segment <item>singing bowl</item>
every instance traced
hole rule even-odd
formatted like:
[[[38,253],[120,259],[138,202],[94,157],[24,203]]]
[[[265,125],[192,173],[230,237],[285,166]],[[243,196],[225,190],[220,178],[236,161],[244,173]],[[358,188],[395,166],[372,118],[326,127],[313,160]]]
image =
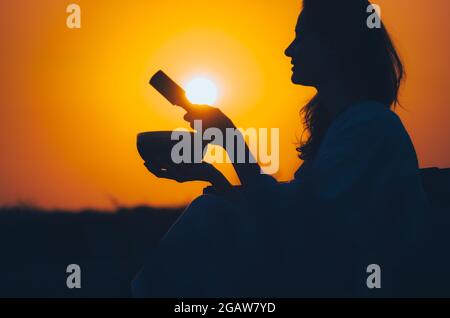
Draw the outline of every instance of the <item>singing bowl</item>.
[[[172,131],[159,131],[157,132],[148,132],[139,134],[137,138],[137,149],[142,159],[146,162],[178,163],[173,156],[177,157],[180,155],[187,160],[183,163],[197,163],[202,161],[206,152],[208,143],[202,140],[200,134],[189,132],[176,132],[176,137]],[[201,140],[201,149],[195,149],[195,139]],[[194,157],[197,150],[198,156]],[[180,150],[181,145],[185,146]],[[174,140],[173,136],[178,138]],[[177,146],[175,150],[173,148]]]

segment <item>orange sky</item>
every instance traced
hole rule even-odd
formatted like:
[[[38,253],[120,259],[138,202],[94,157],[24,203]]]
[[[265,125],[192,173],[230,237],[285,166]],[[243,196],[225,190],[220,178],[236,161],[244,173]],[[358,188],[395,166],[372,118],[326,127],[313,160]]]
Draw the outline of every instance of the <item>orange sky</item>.
[[[276,178],[289,180],[300,163],[296,157],[295,142],[301,131],[298,109],[311,96],[313,90],[290,84],[290,62],[282,53],[293,38],[296,19],[300,8],[300,0],[226,0],[106,1],[18,0],[0,2],[1,75],[0,96],[0,204],[29,203],[49,208],[111,208],[113,200],[123,205],[150,204],[160,206],[183,205],[200,193],[204,184],[181,184],[156,179],[147,173],[136,151],[135,140],[139,132],[187,127],[182,121],[183,111],[171,106],[147,85],[148,79],[157,69],[163,69],[181,84],[198,74],[206,75],[218,85],[220,92],[218,104],[240,127],[281,128],[281,169]],[[450,91],[447,86],[450,81],[449,0],[379,0],[383,18],[390,30],[405,61],[408,77],[402,95],[403,108],[398,111],[413,139],[422,167],[437,166],[450,167]],[[66,6],[74,1],[82,8],[82,30],[69,30],[66,26]],[[235,180],[229,168],[225,167],[226,175]]]

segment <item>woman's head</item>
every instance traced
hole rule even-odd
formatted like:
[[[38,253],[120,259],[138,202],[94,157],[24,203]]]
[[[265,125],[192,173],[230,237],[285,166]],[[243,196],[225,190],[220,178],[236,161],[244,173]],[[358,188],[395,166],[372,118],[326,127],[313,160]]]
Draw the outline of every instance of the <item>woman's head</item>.
[[[303,110],[305,117],[305,125],[310,137],[299,149],[301,158],[306,159],[312,156],[317,149],[322,137],[332,120],[321,109],[320,94],[322,86],[327,86],[334,81],[344,82],[351,90],[355,98],[379,101],[389,107],[398,102],[398,93],[404,73],[402,63],[388,34],[383,24],[378,28],[370,28],[368,24],[368,18],[374,13],[368,9],[370,5],[369,1],[363,0],[303,0],[303,9],[299,17],[296,29],[296,38],[286,50],[286,55],[292,59],[293,69],[292,81],[296,84],[307,86],[312,86],[318,89],[318,94]]]

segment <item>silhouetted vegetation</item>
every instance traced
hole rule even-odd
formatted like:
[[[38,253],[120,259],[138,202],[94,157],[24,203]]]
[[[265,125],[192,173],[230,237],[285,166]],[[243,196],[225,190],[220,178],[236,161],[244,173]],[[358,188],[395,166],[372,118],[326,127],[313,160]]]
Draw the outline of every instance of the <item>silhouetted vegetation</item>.
[[[130,281],[142,264],[146,252],[156,244],[178,217],[182,210],[161,210],[144,207],[132,209],[120,209],[114,213],[104,213],[93,211],[87,211],[79,213],[70,213],[62,211],[43,211],[26,207],[0,209],[0,248],[1,252],[0,275],[0,297],[130,297]],[[81,266],[82,274],[82,288],[78,290],[69,290],[66,286],[66,269],[69,264],[77,264]]]

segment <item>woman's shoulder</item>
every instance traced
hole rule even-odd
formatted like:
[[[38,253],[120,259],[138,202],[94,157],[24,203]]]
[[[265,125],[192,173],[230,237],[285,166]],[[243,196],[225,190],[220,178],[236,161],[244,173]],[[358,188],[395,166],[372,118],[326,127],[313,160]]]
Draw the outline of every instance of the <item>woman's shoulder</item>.
[[[367,128],[371,128],[375,129],[380,133],[383,131],[396,132],[394,131],[400,132],[405,131],[401,120],[397,114],[387,106],[377,101],[363,101],[355,104],[350,107],[342,114],[338,118],[335,123],[337,127],[343,127],[363,125]]]
[[[347,151],[353,150],[360,152],[364,149],[371,149],[375,147],[398,147],[402,149],[408,149],[412,148],[412,143],[408,133],[398,115],[387,106],[381,103],[372,101],[366,101],[355,104],[350,107],[336,119],[330,127],[322,144],[321,148],[329,152],[337,147],[343,148],[345,144]]]

